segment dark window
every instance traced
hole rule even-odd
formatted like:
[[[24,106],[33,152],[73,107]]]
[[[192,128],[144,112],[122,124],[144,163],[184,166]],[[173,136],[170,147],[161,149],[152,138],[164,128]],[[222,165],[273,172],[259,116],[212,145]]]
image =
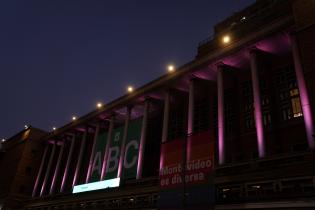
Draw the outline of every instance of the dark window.
[[[243,113],[245,124],[245,129],[247,130],[251,130],[256,127],[255,126],[254,116],[254,112],[253,93],[251,82],[252,81],[247,81],[242,83],[242,93],[244,101],[243,106]]]
[[[194,132],[198,133],[198,132],[207,130],[209,128],[210,124],[210,107],[209,103],[210,103],[209,97],[204,97],[206,98],[201,98],[197,100],[195,100],[194,109]]]
[[[31,153],[32,157],[36,157],[37,155],[37,150],[33,149],[31,149]]]
[[[20,193],[24,193],[25,191],[25,186],[24,185],[20,185],[19,190]]]
[[[168,136],[168,140],[172,140],[183,137],[185,136],[185,132],[184,130],[185,126],[184,125],[185,115],[185,111],[183,107],[180,107],[176,109],[173,109],[170,111],[169,122]]]
[[[26,167],[25,170],[25,174],[27,175],[31,175],[32,168],[30,167]]]

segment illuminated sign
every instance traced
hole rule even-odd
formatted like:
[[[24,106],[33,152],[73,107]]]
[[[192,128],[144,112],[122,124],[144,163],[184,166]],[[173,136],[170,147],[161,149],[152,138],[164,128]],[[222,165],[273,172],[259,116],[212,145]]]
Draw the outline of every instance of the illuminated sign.
[[[86,184],[78,185],[74,186],[72,194],[73,193],[77,193],[90,191],[103,189],[117,187],[120,185],[120,178],[113,178],[115,179],[103,180],[105,181],[94,182]]]

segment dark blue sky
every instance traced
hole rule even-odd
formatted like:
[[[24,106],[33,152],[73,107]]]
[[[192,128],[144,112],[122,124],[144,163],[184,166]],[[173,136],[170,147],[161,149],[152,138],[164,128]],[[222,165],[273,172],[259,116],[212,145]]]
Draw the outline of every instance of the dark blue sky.
[[[95,104],[99,101],[108,102],[124,94],[126,85],[133,84],[136,88],[165,73],[165,67],[168,63],[172,62],[179,66],[192,60],[196,54],[198,42],[210,36],[214,25],[233,13],[254,2],[254,0],[135,0],[53,0],[49,1],[37,0],[9,0],[0,2],[0,70],[1,74],[0,91],[1,100],[0,107],[0,138],[7,138],[20,131],[26,123],[49,131],[54,126],[59,127],[69,122],[72,115],[81,116],[95,109]]]

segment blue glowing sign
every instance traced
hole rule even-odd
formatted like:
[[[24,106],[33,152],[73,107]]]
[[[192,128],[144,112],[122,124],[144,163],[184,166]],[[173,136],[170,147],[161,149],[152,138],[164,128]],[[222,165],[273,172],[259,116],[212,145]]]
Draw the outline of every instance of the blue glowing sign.
[[[103,189],[108,188],[119,187],[120,183],[120,178],[113,178],[115,179],[103,180],[105,181],[94,182],[86,184],[78,185],[74,186],[72,193],[77,193],[90,191]]]

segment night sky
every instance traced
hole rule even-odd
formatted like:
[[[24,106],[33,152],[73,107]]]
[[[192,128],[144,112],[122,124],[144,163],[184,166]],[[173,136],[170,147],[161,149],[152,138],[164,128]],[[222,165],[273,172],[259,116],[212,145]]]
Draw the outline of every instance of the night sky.
[[[166,72],[166,64],[173,63],[180,66],[194,59],[197,51],[198,43],[212,34],[214,25],[233,13],[254,2],[253,0],[132,0],[25,0],[0,1],[0,69],[1,73],[0,92],[1,99],[0,110],[0,138],[7,138],[22,130],[25,124],[51,131],[53,126],[59,127],[69,122],[72,115],[81,116],[95,109],[95,105],[99,101],[106,103],[124,94],[128,83],[138,87],[160,76]]]

